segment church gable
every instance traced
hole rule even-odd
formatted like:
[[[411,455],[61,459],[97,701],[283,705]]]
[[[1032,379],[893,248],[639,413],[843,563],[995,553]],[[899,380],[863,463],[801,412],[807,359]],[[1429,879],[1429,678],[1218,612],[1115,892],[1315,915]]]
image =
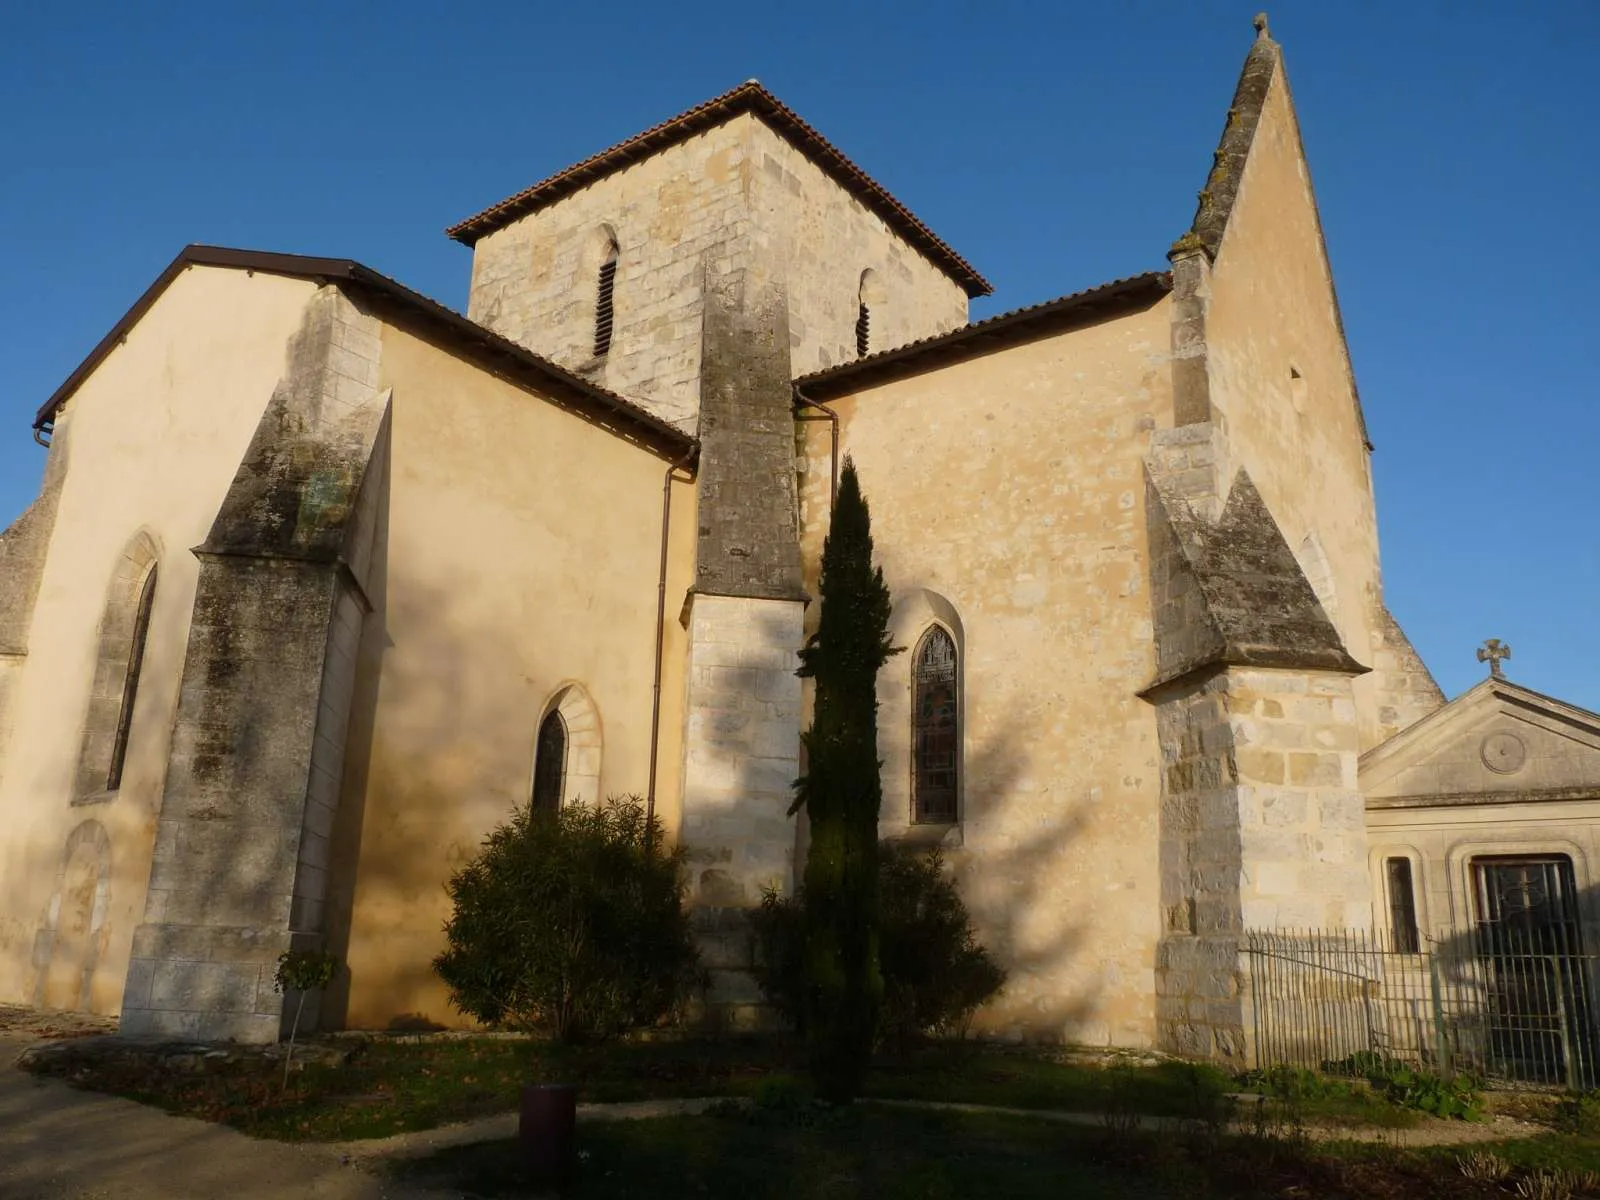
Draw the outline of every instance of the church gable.
[[[907,242],[934,262],[972,296],[988,295],[993,289],[989,282],[896,198],[755,79],[748,82],[600,152],[447,229],[448,236],[471,247],[490,234],[632,165],[748,113],[803,155],[876,214]]]
[[[1309,165],[1281,48],[1258,17],[1257,38],[1246,59],[1191,230],[1173,247],[1175,309],[1187,323],[1175,327],[1175,376],[1181,376],[1180,415],[1190,421],[1214,421],[1224,444],[1217,463],[1229,474],[1244,466],[1291,547],[1301,547],[1339,638],[1357,659],[1375,666],[1374,676],[1358,686],[1362,745],[1369,747],[1427,708],[1425,691],[1408,687],[1413,672],[1404,663],[1406,644],[1385,611],[1368,442]]]
[[[1371,807],[1404,807],[1600,797],[1600,715],[1563,703],[1500,678],[1490,678],[1364,756],[1360,762],[1360,780]]]

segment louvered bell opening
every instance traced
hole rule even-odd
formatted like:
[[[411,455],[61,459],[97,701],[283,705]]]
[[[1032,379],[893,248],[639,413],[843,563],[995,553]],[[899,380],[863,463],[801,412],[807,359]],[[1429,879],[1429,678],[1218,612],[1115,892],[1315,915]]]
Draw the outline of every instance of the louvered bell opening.
[[[870,341],[870,318],[869,307],[861,303],[855,329],[858,357],[863,357],[868,354]]]
[[[595,357],[607,355],[611,344],[614,321],[614,286],[617,262],[613,259],[601,265],[599,281],[594,347]]]

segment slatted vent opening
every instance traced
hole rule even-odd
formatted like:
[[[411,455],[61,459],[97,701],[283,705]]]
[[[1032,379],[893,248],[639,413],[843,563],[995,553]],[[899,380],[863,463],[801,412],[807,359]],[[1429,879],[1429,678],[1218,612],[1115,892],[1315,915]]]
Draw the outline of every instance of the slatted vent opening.
[[[611,345],[614,323],[614,288],[617,262],[614,250],[601,267],[599,277],[594,344],[594,353],[597,358],[606,355]]]
[[[858,357],[864,357],[869,353],[870,339],[870,314],[869,307],[863,302],[859,307],[858,319],[855,328]]]

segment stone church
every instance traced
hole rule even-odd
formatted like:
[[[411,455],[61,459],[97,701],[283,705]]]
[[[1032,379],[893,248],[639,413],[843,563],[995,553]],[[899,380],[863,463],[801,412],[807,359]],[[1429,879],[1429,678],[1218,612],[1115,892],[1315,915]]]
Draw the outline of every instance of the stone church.
[[[322,1027],[381,1028],[408,1014],[460,1025],[430,967],[447,913],[444,879],[513,808],[641,794],[687,849],[717,1014],[736,1021],[754,1014],[743,913],[765,886],[792,887],[806,831],[787,815],[809,703],[796,655],[815,620],[818,561],[841,460],[852,455],[869,500],[900,654],[880,676],[883,836],[943,848],[1010,983],[978,1027],[998,1035],[1236,1055],[1249,1032],[1240,982],[1243,930],[1471,919],[1475,873],[1487,857],[1559,863],[1583,898],[1600,871],[1600,717],[1493,676],[1449,705],[1384,603],[1367,435],[1281,50],[1260,18],[1192,224],[1155,269],[972,324],[967,304],[992,289],[973,266],[802,118],[753,80],[535,184],[449,229],[474,255],[465,317],[354,261],[200,246],[185,248],[39,410],[33,436],[49,450],[41,493],[0,543],[0,1001],[118,1014],[126,1034],[267,1040],[281,1032],[272,968],[285,947],[326,946],[346,964],[318,1015]]]

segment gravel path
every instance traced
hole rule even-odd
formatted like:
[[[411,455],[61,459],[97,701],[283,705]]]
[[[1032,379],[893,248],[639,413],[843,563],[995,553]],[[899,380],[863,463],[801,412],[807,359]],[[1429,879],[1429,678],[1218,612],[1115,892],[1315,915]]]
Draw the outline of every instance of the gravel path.
[[[10,1066],[23,1047],[36,1039],[30,1032],[0,1031],[0,1196],[8,1200],[270,1200],[305,1197],[315,1200],[437,1200],[443,1193],[403,1186],[361,1169],[336,1146],[291,1144],[252,1139],[225,1126],[171,1115],[131,1101],[76,1089],[58,1081],[38,1078]]]

